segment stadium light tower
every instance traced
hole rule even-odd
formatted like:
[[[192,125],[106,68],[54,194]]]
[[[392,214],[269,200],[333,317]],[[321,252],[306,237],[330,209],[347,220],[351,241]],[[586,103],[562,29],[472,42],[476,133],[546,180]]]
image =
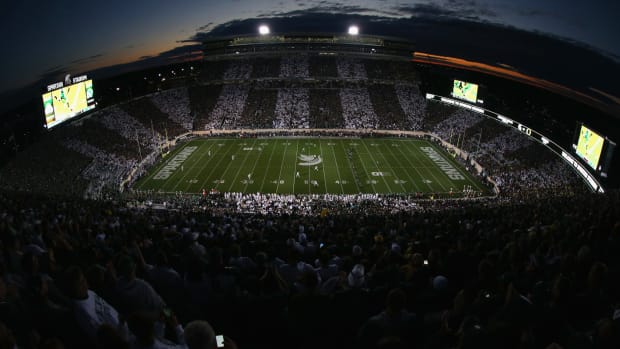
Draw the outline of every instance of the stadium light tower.
[[[358,26],[354,25],[351,25],[348,29],[348,34],[351,35],[357,35],[359,34],[359,30]]]
[[[270,28],[266,25],[260,25],[258,31],[259,29],[259,34],[264,35],[266,35],[270,33]]]

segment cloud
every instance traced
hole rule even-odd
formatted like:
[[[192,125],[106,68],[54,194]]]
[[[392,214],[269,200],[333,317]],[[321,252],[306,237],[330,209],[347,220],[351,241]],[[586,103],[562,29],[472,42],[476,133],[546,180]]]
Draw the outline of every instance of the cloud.
[[[493,18],[498,16],[498,14],[487,6],[471,0],[448,0],[447,2],[441,5],[434,2],[430,3],[424,3],[409,5],[405,5],[395,6],[393,9],[398,13],[404,16],[417,17],[447,17],[474,20]]]
[[[392,17],[401,15],[395,11],[376,8],[369,8],[356,5],[343,5],[337,2],[322,1],[316,6],[284,12],[276,10],[261,13],[256,17],[261,18],[276,18],[289,17],[304,16],[310,14],[337,14],[360,15],[372,15]],[[307,5],[298,1],[298,5],[301,7]]]
[[[201,26],[196,29],[197,32],[202,32],[211,30],[215,25],[215,23],[214,22],[210,22],[206,24]]]
[[[70,60],[70,64],[81,64],[85,63],[90,62],[104,56],[104,53],[101,53],[93,55],[86,57],[81,58],[71,61]]]

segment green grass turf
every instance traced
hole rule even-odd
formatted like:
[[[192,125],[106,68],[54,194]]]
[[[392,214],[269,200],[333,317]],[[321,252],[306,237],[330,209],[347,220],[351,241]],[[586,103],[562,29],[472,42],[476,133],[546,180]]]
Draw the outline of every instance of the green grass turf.
[[[193,140],[177,148],[135,184],[134,190],[151,190],[167,193],[177,192],[194,193],[214,189],[224,192],[299,194],[341,194],[374,193],[386,194],[403,193],[446,193],[453,189],[455,193],[462,191],[465,184],[488,195],[488,189],[466,171],[444,150],[425,140],[392,138],[347,139],[339,138],[270,138],[236,139],[215,138]],[[463,180],[453,180],[422,151],[421,147],[432,147],[463,176]],[[166,179],[156,179],[166,165],[170,165],[178,154],[187,147],[196,147],[189,157],[173,170]]]

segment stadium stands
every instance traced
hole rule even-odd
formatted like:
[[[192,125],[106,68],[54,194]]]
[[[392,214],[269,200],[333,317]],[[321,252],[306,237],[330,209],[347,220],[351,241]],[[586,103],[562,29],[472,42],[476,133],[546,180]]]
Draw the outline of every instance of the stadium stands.
[[[226,335],[226,347],[315,348],[555,348],[619,348],[620,258],[619,195],[614,191],[603,196],[587,193],[583,184],[565,163],[519,133],[475,113],[426,101],[415,83],[415,73],[400,64],[381,64],[380,60],[325,56],[284,56],[280,59],[268,58],[207,62],[198,84],[160,92],[103,109],[53,131],[0,171],[0,342],[8,348],[49,348],[53,347],[78,348],[212,348],[214,334]],[[306,196],[259,193],[159,193],[147,191],[118,195],[119,187],[131,171],[142,177],[161,156],[163,137],[221,128],[334,129],[375,129],[428,131],[468,152],[467,160],[456,158],[469,168],[475,158],[501,190],[498,196],[468,200],[435,199],[415,193],[382,196],[375,194]],[[310,87],[298,82],[308,77],[320,82]],[[273,79],[268,86],[258,82]]]
[[[14,195],[1,195],[3,250],[1,289],[2,320],[12,331],[20,347],[28,347],[30,339],[43,342],[55,338],[70,348],[89,347],[104,340],[98,333],[105,330],[114,333],[120,343],[133,341],[143,335],[136,321],[143,311],[155,312],[158,331],[152,335],[159,341],[182,344],[190,339],[180,330],[193,320],[205,319],[219,332],[233,339],[241,347],[249,346],[285,348],[296,347],[381,347],[378,343],[391,333],[404,347],[447,348],[474,332],[481,347],[545,347],[554,342],[568,346],[571,341],[591,334],[590,345],[617,340],[614,333],[603,330],[611,324],[618,299],[618,254],[620,232],[614,207],[618,207],[618,197],[587,194],[573,197],[569,206],[561,199],[546,198],[483,210],[487,203],[450,208],[450,203],[435,203],[435,208],[395,219],[390,216],[354,215],[357,225],[351,225],[349,216],[330,211],[329,217],[212,215],[199,211],[167,211],[162,213],[106,202]],[[406,333],[389,331],[380,321],[407,312]],[[93,299],[115,316],[85,321],[84,316],[98,316],[85,300]]]

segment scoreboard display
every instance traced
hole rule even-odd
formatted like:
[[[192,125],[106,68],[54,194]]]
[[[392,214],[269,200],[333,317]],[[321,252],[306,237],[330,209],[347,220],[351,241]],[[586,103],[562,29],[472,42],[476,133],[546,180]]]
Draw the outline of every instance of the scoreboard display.
[[[605,140],[605,139],[585,126],[581,125],[578,138],[577,144],[575,150],[577,155],[581,157],[590,167],[596,170],[599,162]]]
[[[92,80],[86,79],[86,75],[71,79],[73,80],[68,79],[69,84],[65,86],[62,82],[53,84],[48,86],[48,92],[42,95],[43,106],[43,110],[45,118],[45,127],[49,129],[85,112],[95,108],[94,92]]]
[[[478,88],[477,84],[467,82],[454,79],[453,84],[452,97],[468,101],[472,103],[477,103]]]

